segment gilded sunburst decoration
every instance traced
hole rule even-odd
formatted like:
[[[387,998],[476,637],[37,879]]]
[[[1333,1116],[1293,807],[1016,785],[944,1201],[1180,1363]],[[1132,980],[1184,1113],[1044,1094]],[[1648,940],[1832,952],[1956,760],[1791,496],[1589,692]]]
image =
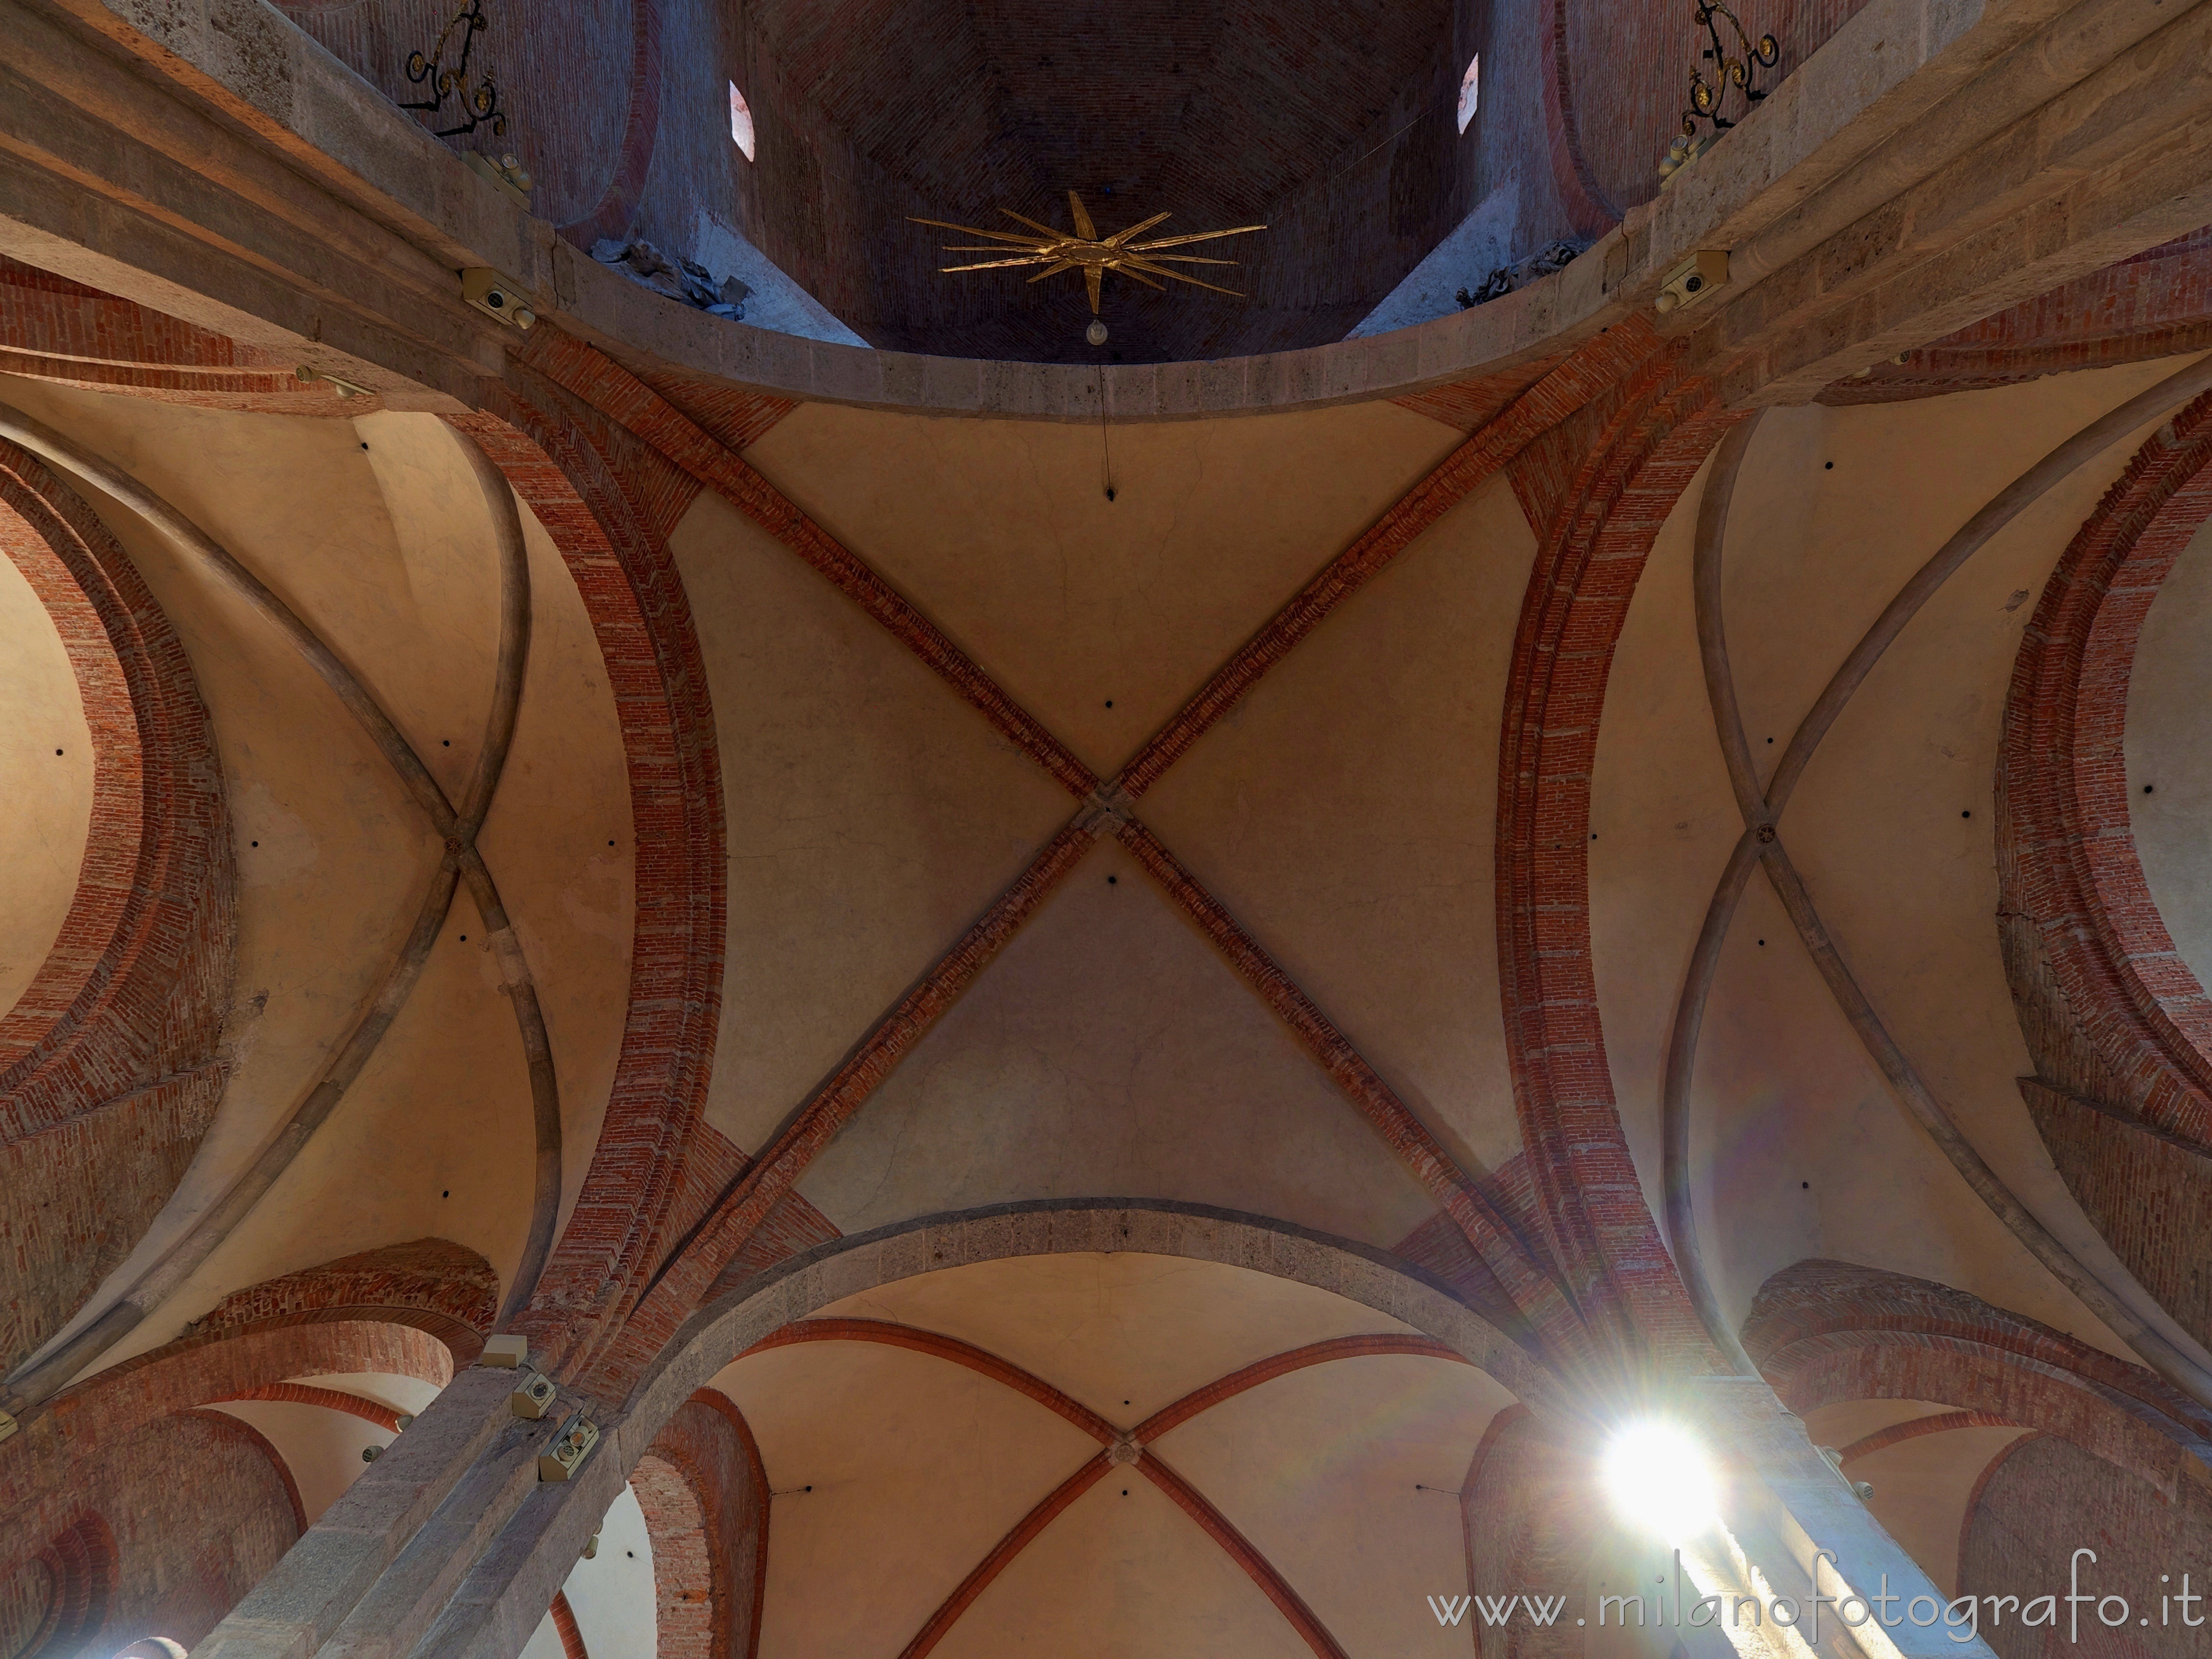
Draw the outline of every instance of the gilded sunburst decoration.
[[[912,222],[988,239],[983,245],[945,245],[945,252],[987,252],[1010,256],[987,261],[940,267],[946,273],[1042,265],[1031,283],[1066,271],[1081,271],[1094,317],[1098,313],[1103,275],[1109,270],[1156,289],[1165,289],[1157,278],[1169,278],[1243,298],[1239,292],[1166,267],[1173,264],[1234,265],[1237,260],[1162,252],[1158,251],[1266,229],[1265,225],[1251,225],[1203,233],[1189,233],[1137,241],[1133,239],[1171,216],[1165,211],[1110,235],[1101,237],[1078,192],[1067,191],[1074,228],[1073,233],[1059,231],[1009,210],[1000,210],[1009,218],[1030,228],[1029,234],[1005,233],[918,217]]]

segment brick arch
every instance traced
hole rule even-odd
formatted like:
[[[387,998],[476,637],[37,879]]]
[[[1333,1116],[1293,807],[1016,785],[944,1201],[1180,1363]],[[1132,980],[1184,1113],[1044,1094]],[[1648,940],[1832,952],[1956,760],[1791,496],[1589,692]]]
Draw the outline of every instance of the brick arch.
[[[2063,1439],[2172,1496],[2212,1463],[2212,1416],[2152,1372],[2033,1320],[1936,1282],[1839,1261],[1808,1259],[1770,1276],[1755,1297],[1743,1328],[1744,1346],[1786,1405],[1800,1415],[1823,1406],[1870,1398],[1937,1401]]]
[[[1589,1450],[1516,1405],[1497,1413],[1474,1455],[1460,1495],[1470,1589],[1510,1584],[1554,1589],[1586,1580],[1599,1516],[1588,1495],[1593,1486]],[[1567,1626],[1539,1627],[1531,1620],[1477,1634],[1492,1659],[1569,1659],[1583,1651],[1583,1638]]]
[[[2007,964],[2040,1076],[2063,1092],[2090,1097],[2199,1153],[2212,1153],[2212,1000],[2179,956],[2152,900],[2131,834],[2123,747],[2131,665],[2145,618],[2175,560],[2212,511],[2212,393],[2185,408],[2144,445],[2076,534],[2047,583],[2016,658],[2007,706],[1997,783],[2002,912],[2010,921]]]
[[[1610,1327],[1616,1352],[1597,1360],[1606,1368],[1633,1367],[1640,1347],[1692,1372],[1718,1365],[1643,1198],[1612,1091],[1591,962],[1588,855],[1591,774],[1609,666],[1642,568],[1660,528],[1720,435],[1740,416],[1723,410],[1715,383],[1690,371],[1681,346],[1661,341],[1639,318],[1612,330],[1621,339],[1616,382],[1524,451],[1508,471],[1540,540],[1512,650],[1500,739],[1496,883],[1501,989],[1514,1091],[1534,1191],[1556,1259],[1583,1305]]]
[[[17,1659],[64,1659],[74,1655],[105,1622],[116,1576],[116,1548],[113,1530],[99,1513],[85,1509],[68,1520],[0,1588],[0,1649]]]
[[[564,1373],[626,1316],[682,1217],[678,1208],[689,1169],[736,1154],[701,1123],[717,1034],[726,923],[726,857],[718,750],[704,668],[685,593],[665,543],[665,503],[645,499],[617,439],[558,389],[526,369],[514,368],[512,384],[489,388],[481,415],[448,417],[482,447],[552,538],[578,586],[614,688],[629,774],[638,887],[628,1018],[600,1136],[575,1203],[519,1328]]]
[[[0,441],[0,544],[44,603],[69,652],[94,746],[94,798],[80,882],[54,945],[28,988],[0,1021],[0,1186],[49,1195],[51,1203],[0,1219],[0,1360],[21,1358],[51,1337],[134,1245],[176,1185],[211,1121],[227,1074],[217,1053],[234,953],[235,877],[227,803],[210,726],[182,644],[120,547],[83,501],[29,453]]]
[[[644,1515],[653,1547],[659,1659],[751,1659],[757,1651],[768,1562],[769,1490],[762,1457],[745,1420],[726,1395],[710,1389],[699,1391],[680,1407],[636,1467],[629,1482]]]

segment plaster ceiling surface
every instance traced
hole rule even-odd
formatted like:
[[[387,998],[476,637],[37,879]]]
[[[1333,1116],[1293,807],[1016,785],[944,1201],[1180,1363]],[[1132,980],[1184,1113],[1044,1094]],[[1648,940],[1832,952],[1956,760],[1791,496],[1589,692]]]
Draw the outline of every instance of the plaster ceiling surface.
[[[1868,1481],[1875,1489],[1868,1504],[1883,1527],[1948,1595],[1956,1594],[1959,1549],[1969,1503],[1984,1471],[2025,1431],[2012,1427],[1973,1427],[1931,1431],[1851,1460],[1844,1473],[1852,1480]],[[1953,1408],[1919,1401],[1869,1401],[1818,1408],[1807,1417],[1807,1431],[1818,1443],[1838,1447],[1893,1424],[1948,1413]]]
[[[1378,1245],[1394,1245],[1434,1211],[1429,1197],[1297,1042],[1120,847],[1108,843],[1093,851],[803,1176],[799,1190],[848,1233],[913,1215],[1032,1197],[1143,1196],[1261,1212]]]
[[[2068,1244],[2089,1259],[2109,1259],[2052,1170],[2013,1080],[2032,1069],[2014,1015],[1995,933],[1994,781],[2006,687],[2033,602],[2073,532],[2157,422],[2154,419],[2051,489],[1967,562],[1892,645],[1817,753],[1782,823],[1783,836],[1842,953],[1899,1042],[1989,1161]],[[1803,1256],[1833,1256],[1944,1280],[2112,1348],[2116,1340],[2045,1276],[1905,1116],[1865,1055],[1763,879],[1754,877],[1726,944],[1707,1013],[1693,1087],[1692,1164],[1706,1249],[1723,1304],[1738,1319],[1767,1275]],[[1905,580],[1982,503],[2069,434],[2172,369],[2151,362],[1906,404],[1770,411],[1752,443],[1728,521],[1723,610],[1748,740],[1763,776],[1836,666]],[[1698,659],[1689,579],[1701,481],[1686,493],[1654,546],[1612,668],[1593,783],[1592,928],[1601,1006],[1616,1094],[1650,1203],[1659,1212],[1659,1099],[1669,1025],[1705,906],[1741,825],[1720,758]]]
[[[67,650],[42,601],[13,560],[0,556],[0,703],[9,714],[0,727],[0,858],[9,873],[8,902],[0,908],[0,1016],[10,1010],[35,977],[53,945],[76,895],[93,806],[94,754],[82,697]]]
[[[2127,809],[2137,853],[2158,914],[2182,959],[2202,984],[2212,984],[2212,878],[2203,866],[2204,824],[2212,818],[2212,741],[2208,739],[2203,712],[2212,704],[2212,655],[2204,643],[2212,635],[2212,531],[2200,530],[2179,556],[2145,618],[2128,684],[2124,742]]]
[[[1125,761],[1271,613],[1462,441],[1452,428],[1385,402],[1243,419],[1118,426],[925,417],[811,404],[794,412],[746,453],[749,460],[915,603],[1092,769],[1108,773]],[[1102,474],[1109,449],[1116,497],[1105,500]]]
[[[238,956],[225,1036],[234,1069],[207,1142],[170,1206],[117,1275],[120,1283],[159,1254],[304,1095],[411,927],[439,856],[439,844],[380,751],[275,629],[144,521],[85,489],[179,631],[210,712],[232,807],[239,869]],[[270,584],[374,690],[451,798],[464,793],[490,704],[497,591],[485,505],[451,433],[432,416],[384,414],[350,422],[223,413],[12,381],[8,399],[142,479]],[[109,1354],[114,1361],[161,1340],[230,1291],[354,1251],[432,1235],[463,1243],[510,1273],[524,1241],[531,1197],[532,1111],[520,1040],[472,902],[457,898],[417,987],[361,1078],[275,1188],[165,1307]],[[623,1030],[634,905],[627,776],[611,691],[580,594],[544,533],[526,513],[535,628],[515,739],[481,843],[538,979],[562,1091],[571,1197],[595,1138]]]
[[[1030,1397],[941,1355],[843,1339],[779,1347],[741,1358],[715,1380],[747,1416],[775,1492],[762,1652],[894,1655],[1017,1521],[1097,1454],[1098,1443]],[[1491,1417],[1511,1396],[1474,1368],[1439,1358],[1372,1354],[1315,1364],[1231,1396],[1166,1432],[1150,1449],[1219,1510],[1352,1651],[1394,1650],[1428,1616],[1420,1596],[1465,1576],[1456,1491]],[[1010,1363],[1125,1428],[1246,1365],[1322,1340],[1411,1328],[1325,1291],[1237,1267],[1130,1254],[1021,1257],[939,1271],[893,1283],[822,1309],[817,1321],[863,1319],[951,1337]],[[1306,1647],[1243,1569],[1138,1468],[1112,1468],[1022,1549],[949,1629],[937,1651],[981,1656],[1020,1652],[1297,1655]]]

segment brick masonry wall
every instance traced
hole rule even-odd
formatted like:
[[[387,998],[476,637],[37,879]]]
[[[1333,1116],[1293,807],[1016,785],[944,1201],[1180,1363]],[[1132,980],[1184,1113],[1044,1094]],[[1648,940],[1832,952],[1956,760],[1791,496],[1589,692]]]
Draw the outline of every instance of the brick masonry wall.
[[[226,1075],[217,1053],[234,948],[234,872],[227,803],[208,720],[181,644],[121,550],[86,504],[29,454],[0,442],[0,545],[46,606],[72,662],[95,750],[94,799],[78,888],[46,963],[0,1024],[0,1369],[31,1352],[67,1319],[133,1246],[182,1175],[211,1120]]]
[[[1721,410],[1713,386],[1686,370],[1680,352],[1633,322],[1615,327],[1621,361],[1611,365],[1610,384],[1559,429],[1564,437],[1532,447],[1509,469],[1524,502],[1540,497],[1560,504],[1534,522],[1540,543],[1512,651],[1500,745],[1496,886],[1504,1023],[1531,1183],[1554,1256],[1584,1305],[1613,1324],[1624,1347],[1645,1343],[1688,1369],[1717,1363],[1641,1195],[1613,1094],[1590,963],[1587,847],[1592,762],[1610,660],[1646,556],[1661,525],[1732,417]],[[1558,492],[1540,484],[1553,477],[1571,482]]]
[[[9,1524],[9,1565],[0,1577],[0,1651],[58,1659],[81,1652],[106,1654],[147,1636],[162,1636],[193,1646],[276,1560],[304,1528],[297,1496],[279,1458],[258,1433],[235,1419],[213,1413],[188,1412],[149,1423],[75,1464],[65,1502],[69,1518],[26,1534],[18,1518]],[[42,1553],[58,1559],[69,1552],[69,1533],[83,1528],[88,1516],[113,1540],[101,1618],[72,1642],[34,1648],[33,1641],[71,1581],[35,1564]]]
[[[2068,1440],[2170,1494],[2195,1480],[2212,1428],[2212,1416],[2148,1370],[1949,1286],[1876,1269],[1817,1259],[1801,1261],[1770,1277],[1754,1299],[1741,1333],[1746,1348],[1786,1405],[1801,1415],[1823,1405],[1869,1399],[1924,1400],[1977,1412]]]
[[[2124,1595],[2130,1606],[2118,1626],[2106,1626],[2089,1606],[2081,1607],[2078,1644],[2063,1598],[2052,1626],[2024,1628],[2011,1608],[1994,1625],[1984,1603],[1981,1632],[2001,1659],[2037,1659],[2064,1654],[2087,1659],[2126,1659],[2202,1651],[2205,1632],[2183,1627],[2179,1609],[2162,1603],[2161,1595],[2179,1591],[2186,1570],[2191,1590],[2202,1596],[2212,1577],[2212,1493],[2194,1480],[2168,1494],[2063,1439],[2039,1436],[2010,1449],[1985,1477],[1962,1528],[1960,1592],[1979,1596],[2067,1595],[2074,1549],[2092,1548],[2097,1559],[2079,1564],[2084,1593]],[[2191,1613],[2203,1620],[2209,1611],[2200,1601]]]
[[[749,1429],[732,1404],[716,1390],[703,1390],[679,1408],[640,1464],[631,1483],[645,1516],[654,1552],[659,1659],[750,1659],[757,1651],[766,1578],[769,1495],[764,1468]]]
[[[2130,1271],[2200,1340],[2212,1334],[2212,1302],[2202,1269],[2212,1230],[2212,1000],[2175,951],[2149,890],[2130,831],[2124,744],[2130,666],[2142,623],[2180,550],[2212,512],[2212,396],[2192,404],[2144,446],[2083,525],[2055,568],[2023,638],[2008,694],[1998,777],[1999,928],[2016,1009],[2038,1073],[2022,1089],[2062,1177]]]

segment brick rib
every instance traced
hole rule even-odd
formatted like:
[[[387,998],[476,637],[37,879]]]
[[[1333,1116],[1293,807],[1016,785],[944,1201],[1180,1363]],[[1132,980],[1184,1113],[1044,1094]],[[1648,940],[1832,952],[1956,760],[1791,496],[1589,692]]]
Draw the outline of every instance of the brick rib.
[[[1143,1421],[1131,1432],[1138,1442],[1147,1444],[1212,1407],[1263,1383],[1306,1368],[1345,1358],[1406,1354],[1464,1364],[1472,1363],[1443,1343],[1424,1337],[1394,1333],[1349,1336],[1322,1341],[1265,1358],[1190,1393]]]
[[[1132,799],[1141,796],[1212,726],[1246,695],[1265,673],[1334,610],[1540,434],[1562,422],[1649,355],[1655,335],[1638,316],[1591,338],[1461,446],[1299,591],[1207,683],[1122,770],[1115,782]]]
[[[1926,1435],[1976,1427],[2021,1427],[2006,1417],[1988,1411],[1967,1410],[1946,1413],[1906,1420],[1863,1437],[1839,1449],[1839,1461],[1847,1463]]]
[[[891,1322],[845,1318],[799,1320],[779,1328],[745,1351],[746,1355],[804,1343],[830,1341],[866,1342],[893,1346],[943,1359],[977,1372],[1056,1413],[1104,1445],[1111,1445],[1118,1431],[1103,1417],[1040,1378],[988,1352],[953,1337]]]
[[[1261,1553],[1208,1500],[1157,1455],[1146,1453],[1135,1466],[1191,1517],[1248,1574],[1319,1659],[1348,1659],[1344,1650],[1311,1609]]]
[[[1114,1467],[1103,1450],[1088,1460],[1018,1522],[933,1613],[902,1651],[899,1659],[925,1659],[961,1616],[1030,1542]]]
[[[380,1403],[354,1394],[314,1385],[281,1381],[246,1389],[222,1396],[225,1401],[276,1401],[313,1406],[349,1414],[395,1433],[399,1431],[398,1413]]]
[[[587,1650],[571,1607],[563,1593],[556,1590],[549,1611],[561,1640],[564,1659],[589,1659]]]
[[[2212,1148],[2212,1001],[2177,951],[2149,890],[2131,832],[2124,742],[2128,689],[2140,631],[2175,560],[2212,511],[2212,392],[2192,402],[2142,447],[2075,537],[2042,594],[2016,659],[2009,692],[1999,779],[2001,849],[2012,868],[2008,897],[2032,925],[2067,1013],[2125,1097],[2112,1103],[2200,1154]],[[2068,1060],[2029,1032],[2043,1076],[2069,1082]]]
[[[1500,739],[1497,901],[1504,1009],[1516,1103],[1542,1214],[1560,1267],[1592,1317],[1610,1324],[1616,1363],[1629,1363],[1639,1346],[1692,1372],[1717,1361],[1644,1200],[1613,1095],[1590,959],[1588,848],[1591,773],[1610,660],[1645,559],[1659,528],[1729,422],[1711,383],[1686,374],[1679,347],[1658,346],[1598,415],[1567,500],[1575,505],[1544,526],[1513,649]]]
[[[598,1362],[618,1398],[620,1378],[637,1375],[695,1306],[720,1271],[793,1187],[807,1165],[1096,844],[1087,812],[1066,826],[987,912],[874,1026],[867,1036],[798,1112],[792,1122],[708,1209],[700,1223],[671,1250],[633,1316]]]
[[[887,582],[812,520],[766,478],[641,381],[595,349],[555,329],[532,331],[526,358],[534,368],[659,450],[792,550],[882,625],[1073,795],[1086,796],[1098,780],[1071,751],[1001,690],[979,665]]]
[[[1580,1322],[1560,1286],[1547,1275],[1511,1224],[1465,1176],[1440,1144],[1311,1000],[1142,823],[1133,819],[1120,831],[1120,842],[1197,925],[1238,974],[1287,1027],[1465,1235],[1506,1304],[1520,1310],[1547,1340],[1574,1346],[1580,1340]]]

